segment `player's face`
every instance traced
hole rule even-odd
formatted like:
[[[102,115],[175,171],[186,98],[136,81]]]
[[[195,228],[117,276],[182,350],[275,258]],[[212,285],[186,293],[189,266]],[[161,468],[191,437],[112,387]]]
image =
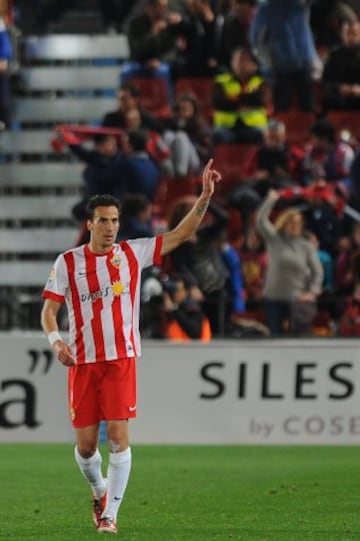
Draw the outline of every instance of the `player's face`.
[[[98,253],[109,251],[115,241],[119,227],[119,216],[118,209],[114,206],[99,206],[94,211],[94,215],[92,220],[88,220],[87,224],[90,232],[90,241],[91,249],[95,252],[100,252]]]

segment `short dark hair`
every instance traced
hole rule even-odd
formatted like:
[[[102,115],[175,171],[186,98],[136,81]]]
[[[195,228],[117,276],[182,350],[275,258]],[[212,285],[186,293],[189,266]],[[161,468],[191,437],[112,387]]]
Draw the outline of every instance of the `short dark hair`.
[[[335,127],[328,119],[323,118],[316,121],[311,125],[310,130],[310,134],[314,135],[322,139],[324,139],[333,144],[336,140],[336,131]]]
[[[96,145],[101,144],[102,144],[109,138],[113,137],[112,135],[104,133],[97,133],[93,135],[93,140]]]
[[[106,194],[98,194],[100,195],[95,195],[91,197],[87,203],[86,207],[86,211],[87,219],[92,220],[94,217],[94,212],[96,208],[101,206],[108,207],[113,206],[117,208],[120,216],[121,208],[120,201],[112,195]]]
[[[143,211],[148,208],[151,203],[145,195],[141,194],[129,194],[124,195],[121,206],[122,210],[122,219],[124,220],[130,217],[136,216],[138,213]]]
[[[121,90],[129,92],[132,97],[134,98],[138,98],[139,96],[139,87],[129,82],[125,82],[119,87],[119,91],[121,91]]]
[[[147,147],[148,136],[146,132],[145,131],[140,129],[141,130],[128,130],[127,134],[129,143],[133,149],[133,150],[138,152],[141,151],[146,151]]]
[[[237,46],[232,50],[231,57],[232,58],[238,53],[243,53],[247,54],[251,61],[259,68],[260,64],[259,58],[257,56],[255,52],[252,48],[244,46]]]
[[[153,6],[155,6],[159,4],[159,0],[146,0],[146,5]]]

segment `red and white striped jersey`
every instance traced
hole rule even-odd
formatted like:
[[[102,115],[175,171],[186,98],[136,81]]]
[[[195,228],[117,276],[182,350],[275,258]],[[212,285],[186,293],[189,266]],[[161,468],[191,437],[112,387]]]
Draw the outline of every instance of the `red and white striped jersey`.
[[[139,356],[141,351],[139,324],[141,269],[161,262],[162,236],[146,238],[124,241],[114,245],[109,253],[102,255],[92,253],[86,244],[59,255],[53,267],[43,292],[43,297],[67,303],[69,322],[69,343],[77,364],[99,362],[121,358]]]

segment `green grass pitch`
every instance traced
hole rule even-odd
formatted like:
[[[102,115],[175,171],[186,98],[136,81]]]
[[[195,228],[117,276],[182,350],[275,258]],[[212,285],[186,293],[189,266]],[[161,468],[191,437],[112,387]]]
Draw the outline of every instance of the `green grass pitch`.
[[[188,541],[231,540],[254,541],[344,541],[360,539],[360,455],[358,447],[206,446],[133,446],[133,468],[126,496],[119,515],[119,532],[116,538],[126,541]],[[76,466],[71,445],[41,445],[1,444],[0,449],[0,479],[1,483],[0,540],[27,541],[92,541],[100,538],[92,525],[90,509],[90,492]]]

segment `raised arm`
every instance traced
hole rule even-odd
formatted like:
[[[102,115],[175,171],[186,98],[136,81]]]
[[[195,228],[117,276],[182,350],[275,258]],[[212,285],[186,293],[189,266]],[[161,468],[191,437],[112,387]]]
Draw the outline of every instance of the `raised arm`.
[[[276,236],[277,232],[274,226],[271,222],[269,218],[271,212],[276,202],[279,198],[279,194],[276,190],[270,189],[265,199],[262,203],[257,211],[256,216],[256,226],[258,230],[265,240]]]
[[[176,248],[191,237],[195,232],[199,226],[206,212],[212,195],[214,191],[215,182],[221,181],[221,176],[219,172],[212,168],[213,160],[210,158],[204,169],[202,176],[202,181],[203,185],[201,194],[190,211],[174,229],[164,234],[161,252],[161,255],[165,255]]]

